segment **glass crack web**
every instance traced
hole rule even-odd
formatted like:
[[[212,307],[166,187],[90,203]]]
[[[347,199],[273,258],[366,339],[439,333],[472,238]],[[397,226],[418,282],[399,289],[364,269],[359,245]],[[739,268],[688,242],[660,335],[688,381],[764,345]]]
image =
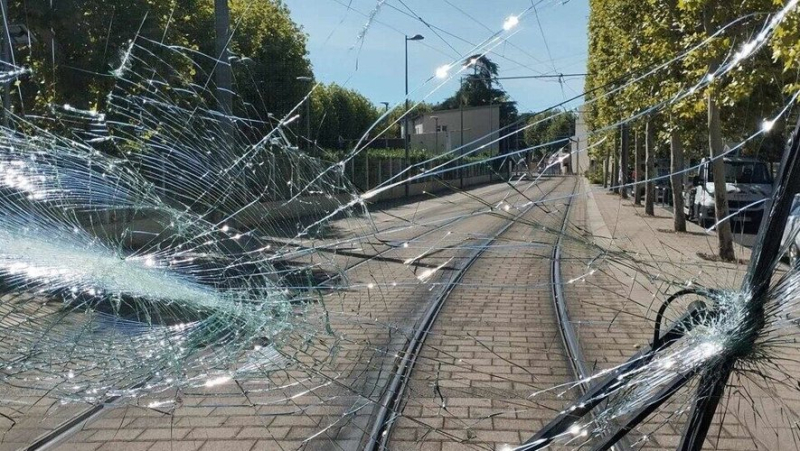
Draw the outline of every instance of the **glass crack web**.
[[[259,449],[535,449],[590,449],[653,403],[660,407],[629,430],[619,449],[668,449],[676,447],[697,397],[698,377],[727,360],[735,366],[707,438],[706,449],[798,449],[798,272],[779,260],[793,249],[798,222],[791,222],[759,310],[753,309],[755,287],[746,285],[750,247],[761,237],[735,230],[737,262],[718,261],[715,220],[675,234],[670,209],[663,205],[649,216],[633,198],[639,190],[666,195],[670,182],[685,183],[705,167],[690,158],[676,170],[664,163],[671,135],[663,117],[688,113],[710,91],[736,96],[741,74],[776,69],[759,61],[797,20],[797,1],[773,4],[770,14],[753,13],[718,23],[701,39],[685,39],[647,66],[617,69],[615,79],[565,99],[574,87],[555,74],[566,102],[548,109],[552,114],[524,117],[484,134],[456,140],[453,130],[432,132],[437,152],[416,152],[408,168],[395,156],[370,150],[404,121],[402,98],[332,158],[303,130],[303,110],[326,86],[317,85],[285,115],[260,117],[251,103],[255,80],[236,77],[232,89],[235,115],[219,113],[213,68],[224,63],[190,48],[133,36],[110,73],[114,83],[99,111],[51,103],[48,115],[14,114],[0,131],[0,388],[0,449],[58,446],[208,447]],[[568,2],[524,2],[498,23],[482,22],[481,8],[439,1],[457,19],[483,28],[483,40],[468,39],[406,1],[331,2],[347,13],[330,21],[335,31],[356,18],[356,42],[347,48],[364,70],[370,43],[398,17],[419,22],[442,63],[411,91],[419,112],[444,91],[480,81],[492,61],[540,73],[565,67],[551,53],[545,26]],[[727,127],[725,156],[760,146],[779,127],[783,146],[797,117],[795,90],[774,100],[746,104],[760,115]],[[620,127],[627,127],[631,157],[649,146],[661,163],[641,177],[643,151],[634,183],[608,191],[594,175],[619,171]],[[574,401],[606,379],[615,380],[593,411],[545,440],[535,435],[552,419],[584,406]],[[564,136],[527,140],[528,130],[545,129],[567,116],[582,123],[591,110],[609,120]],[[658,93],[644,91],[679,68],[692,66],[720,45],[726,50],[711,69],[689,74]],[[682,331],[672,344],[647,354],[659,308],[673,293],[693,290],[666,307],[662,328]],[[579,345],[579,363],[570,360],[553,300],[561,298]],[[20,61],[9,61],[0,82],[36,83],[42,73]],[[539,58],[514,39],[527,26],[547,49]],[[685,130],[688,145],[707,146],[706,130]],[[564,168],[578,166],[589,178],[560,174]],[[643,106],[632,112],[618,105],[633,99]],[[664,397],[662,393],[681,377],[689,380]],[[731,213],[754,206],[731,202]],[[679,325],[692,310],[697,314],[684,328]],[[656,117],[663,125],[645,138]],[[729,194],[745,188],[734,180]],[[591,2],[594,14],[605,2]],[[335,106],[321,112],[336,117]]]

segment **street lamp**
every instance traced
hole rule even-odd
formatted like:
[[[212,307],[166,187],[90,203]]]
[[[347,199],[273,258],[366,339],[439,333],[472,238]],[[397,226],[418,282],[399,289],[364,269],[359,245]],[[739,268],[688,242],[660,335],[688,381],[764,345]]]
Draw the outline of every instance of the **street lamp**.
[[[388,131],[384,131],[385,143],[385,147],[388,151],[389,147],[389,144],[388,139],[389,141],[388,135]],[[380,102],[384,107],[385,108],[384,112],[386,113],[390,110],[389,109],[390,102],[382,101],[384,102]]]
[[[311,148],[311,111],[311,98],[310,94],[305,101],[306,105],[306,137],[307,143],[304,147],[307,149]],[[307,76],[297,76],[296,80],[301,81],[312,82],[314,77]]]
[[[408,83],[408,41],[420,41],[424,39],[424,36],[417,34],[411,37],[405,35],[405,103],[404,126],[404,144],[405,148],[404,159],[404,167],[407,172],[410,165],[409,135],[410,135],[408,119],[409,109],[409,101],[408,96],[409,92]],[[409,184],[407,180],[405,183],[405,196],[409,197]],[[407,173],[405,177],[409,177]]]
[[[438,154],[439,150],[438,144],[439,128],[438,124],[439,118],[438,116],[431,116],[431,117],[435,122],[435,126],[434,130],[435,134],[435,153]]]
[[[464,158],[463,160],[464,152],[464,145],[465,147],[464,138],[464,98],[466,93],[464,91],[464,76],[460,76],[459,100],[460,118],[460,147],[459,170],[460,188],[464,189]]]

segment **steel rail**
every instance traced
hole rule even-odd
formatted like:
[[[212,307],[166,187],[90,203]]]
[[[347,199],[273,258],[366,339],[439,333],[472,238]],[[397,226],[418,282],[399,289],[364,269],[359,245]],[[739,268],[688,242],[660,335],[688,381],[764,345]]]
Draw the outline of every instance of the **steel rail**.
[[[478,209],[480,210],[473,210],[469,215],[460,215],[454,218],[451,218],[440,224],[435,225],[430,229],[423,232],[409,239],[403,240],[405,242],[413,242],[443,229],[448,226],[459,223],[467,218],[472,218],[477,214],[492,214],[491,210]],[[346,268],[341,272],[345,273],[351,271],[359,267],[368,261],[370,261],[376,258],[383,258],[384,255],[400,248],[387,243],[380,243],[389,247],[374,255],[364,259]],[[505,192],[504,188],[503,189],[492,190],[486,195],[493,195],[498,193]],[[409,227],[414,225],[412,223]]]
[[[561,256],[562,238],[565,233],[572,204],[572,195],[567,200],[566,209],[559,234],[554,245],[551,257],[551,293],[560,333],[569,364],[576,378],[580,381],[580,386],[583,393],[587,392],[588,384],[584,380],[591,375],[585,363],[585,359],[575,330],[570,320],[563,288],[563,280],[561,270]]]
[[[521,218],[538,204],[533,203],[496,230],[481,244],[477,246],[464,265],[455,272],[448,283],[444,285],[442,290],[431,302],[414,333],[399,356],[399,361],[396,366],[392,377],[377,406],[377,411],[374,415],[369,441],[365,447],[365,451],[383,451],[388,449],[388,444],[394,424],[401,407],[407,385],[425,341],[448,297],[463,278],[470,268],[490,245],[495,241]],[[565,181],[562,177],[558,184],[549,191],[541,196],[540,200],[545,198],[559,187]]]
[[[31,443],[27,446],[21,449],[21,451],[37,451],[50,449],[62,443],[75,433],[80,431],[82,427],[100,416],[104,413],[106,407],[114,404],[122,397],[118,396],[111,396],[98,403],[87,408],[61,423],[51,430],[40,435]],[[436,232],[447,226],[458,222],[473,215],[463,215],[436,226],[406,241],[412,241]],[[368,261],[392,251],[398,249],[396,246],[390,246],[388,248],[369,258],[361,261],[345,269],[345,271],[349,271],[362,264]],[[492,195],[502,191],[503,190],[491,190]],[[145,384],[141,383],[132,388],[139,388]],[[525,210],[527,212],[532,206]],[[561,181],[556,186],[560,185]]]
[[[586,365],[586,360],[578,337],[570,318],[563,286],[563,278],[561,270],[561,251],[563,238],[566,232],[573,199],[578,182],[576,181],[572,196],[568,198],[560,233],[554,245],[551,258],[551,293],[559,329],[567,359],[583,396],[591,389],[587,380],[593,375]],[[619,440],[615,446],[618,451],[625,451],[631,449],[631,445],[624,440]]]

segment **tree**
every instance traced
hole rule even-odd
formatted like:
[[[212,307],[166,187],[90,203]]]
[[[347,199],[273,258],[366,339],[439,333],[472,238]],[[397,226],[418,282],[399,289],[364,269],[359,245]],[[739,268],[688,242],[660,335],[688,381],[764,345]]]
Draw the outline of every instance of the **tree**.
[[[465,60],[465,67],[472,68],[472,72],[462,77],[458,91],[452,96],[446,99],[436,106],[436,109],[457,109],[463,106],[477,106],[500,105],[500,127],[506,126],[517,120],[518,112],[515,101],[511,101],[507,93],[502,87],[497,79],[499,66],[484,55],[472,55]]]
[[[26,24],[36,39],[31,48],[21,50],[18,59],[31,66],[35,73],[35,83],[24,83],[21,88],[22,98],[17,104],[43,111],[52,104],[69,104],[82,109],[103,108],[108,94],[116,81],[109,73],[120,65],[120,58],[131,40],[142,38],[196,49],[210,58],[197,57],[200,71],[184,60],[165,61],[177,71],[196,78],[201,87],[206,85],[208,74],[216,73],[218,52],[215,37],[215,3],[224,4],[225,0],[60,0],[54,3],[47,0],[16,0],[9,7],[11,20]],[[232,37],[228,46],[228,54],[232,56],[233,90],[241,97],[232,113],[265,119],[270,113],[278,116],[285,115],[300,102],[310,87],[296,77],[312,75],[306,48],[306,35],[291,19],[288,8],[279,0],[228,0]]]
[[[34,72],[31,82],[20,84],[20,95],[15,99],[17,109],[25,108],[27,112],[44,112],[53,104],[69,104],[81,109],[99,108],[104,104],[106,96],[114,84],[114,78],[107,76],[119,63],[120,57],[131,40],[138,36],[158,40],[163,37],[179,45],[187,43],[171,28],[164,37],[164,31],[170,12],[176,5],[177,1],[142,0],[132,1],[110,0],[62,0],[55,2],[47,0],[14,0],[9,3],[9,22],[26,24],[35,40],[30,47],[15,49],[16,61],[32,68]]]
[[[673,192],[675,208],[675,229],[681,231],[686,227],[681,208],[684,177],[677,175],[684,169],[685,149],[700,149],[708,146],[708,155],[715,157],[720,171],[723,163],[720,158],[725,140],[737,142],[748,137],[787,100],[782,94],[783,88],[792,85],[783,79],[779,68],[764,51],[747,57],[742,63],[742,69],[730,72],[697,90],[690,88],[716,69],[719,63],[735,54],[738,46],[754,38],[768,18],[763,12],[774,9],[773,3],[782,6],[784,2],[769,0],[746,0],[729,5],[718,0],[592,0],[589,27],[589,73],[587,85],[592,103],[588,111],[588,123],[594,129],[607,127],[635,114],[645,113],[650,131],[645,137],[653,151],[657,143],[668,142],[670,147]],[[790,55],[798,55],[797,37],[798,12],[779,30],[772,55],[784,59],[784,70],[800,66]],[[774,157],[784,141],[779,131],[762,141],[745,147],[745,152]],[[733,259],[730,224],[724,220],[718,229],[721,259]],[[718,193],[716,213],[719,220],[726,216],[725,186],[715,189]],[[616,150],[603,145],[594,152],[608,159]],[[703,43],[684,57],[675,59],[681,52]],[[648,74],[632,83],[626,83],[638,74]],[[653,211],[649,195],[645,207],[647,212]],[[619,67],[630,68],[630,73],[620,74]],[[667,66],[653,72],[653,68],[670,61]],[[724,32],[712,38],[724,26]],[[654,174],[650,164],[647,173]]]
[[[551,154],[556,152],[565,146],[569,144],[569,138],[575,134],[575,124],[576,118],[575,113],[558,110],[550,110],[534,115],[528,122],[527,127],[524,132],[524,136],[525,144],[530,147],[545,146],[535,150],[539,158],[544,155]]]
[[[749,115],[753,105],[743,109],[742,102],[747,99],[756,87],[774,83],[774,63],[763,53],[752,57],[745,63],[751,70],[737,71],[718,81],[716,77],[705,91],[704,100],[707,116],[709,154],[712,159],[711,169],[714,175],[714,193],[719,255],[722,260],[731,261],[735,259],[732,231],[728,215],[727,193],[723,160],[725,123],[736,123],[735,118]],[[737,19],[773,8],[771,0],[747,0],[730,5],[722,5],[719,0],[678,0],[678,7],[689,38],[696,41],[709,38],[719,29]],[[727,34],[717,37],[700,51],[687,58],[686,69],[687,75],[699,78],[703,73],[715,75],[721,63],[730,52],[734,42],[746,42],[757,33],[763,23],[762,19],[743,20],[732,26]],[[772,110],[777,106],[765,97],[760,107]]]
[[[240,110],[233,113],[266,120],[269,114],[282,118],[299,105],[314,83],[297,79],[300,77],[314,78],[306,47],[307,37],[300,27],[291,20],[290,12],[284,3],[278,0],[228,0],[230,11],[232,36],[228,48],[234,82],[234,90],[242,100]],[[210,30],[214,30],[214,0],[185,0],[180,2],[174,14],[178,19],[176,27],[189,43],[203,54],[214,55],[216,51]],[[204,70],[210,74],[217,62],[213,60],[203,60]]]
[[[345,143],[349,143],[361,138],[380,116],[377,108],[364,96],[353,90],[344,88],[335,84],[317,86],[311,95],[312,109],[312,137],[318,146],[325,148],[341,148]],[[380,129],[376,129],[376,134],[380,132]]]

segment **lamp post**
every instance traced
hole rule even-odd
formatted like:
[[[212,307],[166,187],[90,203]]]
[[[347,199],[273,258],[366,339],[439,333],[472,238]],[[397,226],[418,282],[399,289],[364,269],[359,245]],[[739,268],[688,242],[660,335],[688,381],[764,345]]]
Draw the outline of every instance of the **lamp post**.
[[[384,133],[385,141],[385,147],[388,151],[389,147],[389,146],[388,139],[389,141],[388,134],[389,133]],[[389,110],[389,102],[383,101],[384,102],[380,102],[384,107],[385,108],[384,112],[387,113]]]
[[[405,148],[404,159],[404,170],[408,170],[410,163],[409,135],[410,135],[408,119],[409,107],[409,101],[408,96],[409,92],[408,83],[408,41],[419,41],[424,39],[423,35],[417,34],[411,37],[405,36],[405,97],[404,132],[404,144]],[[405,183],[405,197],[409,197],[409,184],[407,180]],[[408,178],[408,174],[406,174],[406,178]]]
[[[2,0],[0,3],[0,8],[2,8],[3,31],[2,42],[2,47],[0,50],[0,56],[7,65],[11,59],[11,35],[8,29],[9,22],[7,0]],[[11,86],[10,82],[3,83],[3,127],[9,127],[10,105],[10,92]]]
[[[464,88],[464,78],[462,75],[460,78],[460,93],[459,97],[460,117],[460,147],[459,172],[460,184],[459,186],[462,190],[464,187],[464,166],[463,168],[464,161],[463,159],[465,142],[464,144],[464,95],[465,97]]]
[[[435,122],[435,126],[434,130],[435,134],[435,151],[438,155],[439,149],[438,145],[439,129],[439,124],[438,126],[439,117],[437,116],[431,116],[431,117]]]
[[[311,99],[310,95],[305,101],[306,105],[305,123],[306,121],[306,138],[307,142],[304,146],[304,148],[309,149],[311,148],[311,107]],[[307,76],[297,76],[296,80],[301,81],[312,82],[314,77]]]

